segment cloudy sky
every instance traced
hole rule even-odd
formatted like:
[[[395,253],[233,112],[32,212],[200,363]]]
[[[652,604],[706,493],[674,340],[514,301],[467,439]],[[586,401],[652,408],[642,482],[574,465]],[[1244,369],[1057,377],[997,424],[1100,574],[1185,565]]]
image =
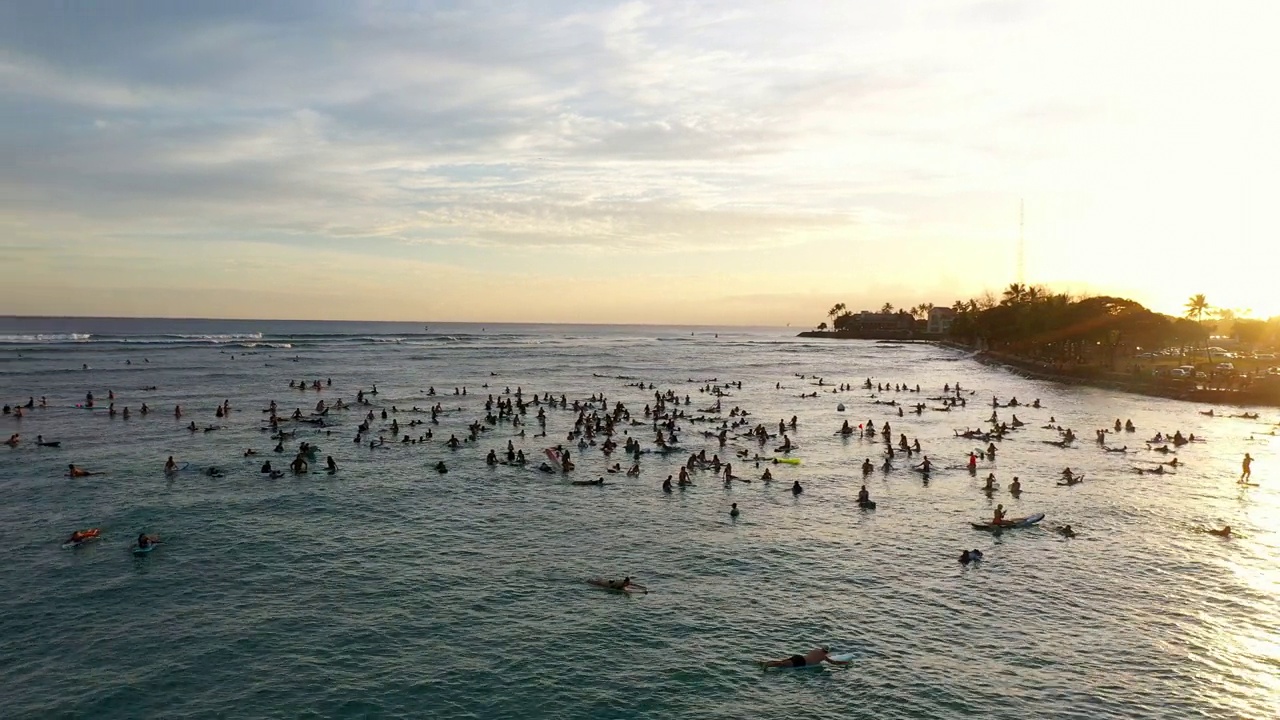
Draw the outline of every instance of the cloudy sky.
[[[812,325],[838,300],[853,307],[951,302],[1015,280],[1019,201],[1025,202],[1026,279],[1066,290],[1117,292],[1170,312],[1199,291],[1221,306],[1279,314],[1277,190],[1276,6],[1269,2],[926,2],[741,0],[681,2],[56,2],[17,0],[0,4],[0,266],[5,269],[0,313],[360,319],[786,324]]]

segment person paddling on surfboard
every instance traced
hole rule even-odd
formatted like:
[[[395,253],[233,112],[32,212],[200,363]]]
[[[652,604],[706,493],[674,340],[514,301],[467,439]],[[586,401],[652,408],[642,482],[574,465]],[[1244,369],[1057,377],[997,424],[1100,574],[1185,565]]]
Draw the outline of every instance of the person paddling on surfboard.
[[[607,580],[599,578],[595,578],[588,581],[590,584],[607,589],[626,591],[630,590],[647,592],[647,588],[636,584],[632,582],[630,576],[626,576],[621,580]]]
[[[777,667],[803,667],[820,665],[823,661],[836,665],[850,665],[850,660],[837,660],[831,657],[829,646],[820,646],[803,655],[793,655],[788,658],[778,660],[758,661],[758,665],[763,669]]]
[[[993,519],[990,525],[997,526],[1001,526],[1005,524],[1005,519],[1006,513],[1002,504],[999,504],[993,513]]]

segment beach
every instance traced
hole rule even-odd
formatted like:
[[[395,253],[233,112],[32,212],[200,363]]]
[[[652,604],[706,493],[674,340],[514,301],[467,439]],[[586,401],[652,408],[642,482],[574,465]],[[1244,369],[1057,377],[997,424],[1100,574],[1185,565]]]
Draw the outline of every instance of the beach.
[[[1027,379],[940,345],[811,340],[779,329],[0,318],[0,401],[48,405],[0,418],[0,431],[23,439],[0,454],[0,653],[0,701],[7,717],[235,717],[738,718],[840,713],[879,718],[1046,717],[1129,718],[1271,717],[1280,706],[1275,605],[1280,598],[1276,410],[1263,408],[1259,420],[1220,417],[1256,409],[1218,406],[1212,418],[1190,403]],[[643,409],[668,390],[680,397],[679,454],[643,453],[638,478],[605,472],[633,460],[567,439],[579,413],[543,402],[527,409],[523,439],[509,422],[485,423],[485,401],[562,395],[601,414],[621,401],[637,423],[617,427],[652,451],[655,432]],[[858,464],[883,462],[882,441],[834,434],[844,422],[884,424],[918,442],[938,468],[926,482],[900,458],[895,471],[863,477]],[[986,426],[993,396],[1023,404],[996,412],[1027,424],[998,443],[998,458],[973,475],[956,468],[979,444],[955,431]],[[330,412],[324,428],[301,424],[278,455],[261,411],[274,399],[283,418],[368,391],[370,406]],[[796,416],[794,465],[741,461],[736,449],[773,458],[779,453],[734,435]],[[762,672],[753,662],[803,652],[821,643],[855,655],[852,668]],[[730,462],[744,480],[726,488],[709,469],[692,472],[694,486],[663,494],[661,481],[701,450]],[[283,470],[303,440],[335,459],[340,471],[269,479],[258,471],[264,459]],[[1178,449],[1180,468],[1159,478],[1134,472],[1173,457],[1146,450],[1145,439],[1177,430],[1206,439]],[[1013,516],[1046,513],[1044,524],[994,535],[971,529],[999,503]],[[538,472],[545,448],[570,448],[577,469],[567,474]],[[629,575],[649,588],[646,596],[606,592],[585,580]],[[1130,453],[1104,453],[1093,435],[1119,418],[1138,427],[1107,438]],[[509,440],[535,462],[525,467],[485,464],[489,449],[503,455]],[[711,436],[737,407],[751,413],[723,447]],[[74,549],[60,547],[72,529],[102,527],[103,540]],[[140,531],[164,538],[153,554],[135,558],[128,549]],[[958,382],[967,404],[943,413],[936,398]],[[489,428],[454,451],[443,443],[477,421]],[[1244,453],[1255,457],[1254,488],[1235,485]],[[1056,486],[1065,466],[1088,474],[1080,486]],[[401,443],[385,427],[428,421],[399,433],[429,441]],[[878,509],[861,511],[854,500],[864,482]],[[1080,437],[1060,448],[1049,418]],[[64,478],[69,462],[105,475]],[[973,547],[985,560],[963,567],[955,557]],[[922,390],[865,390],[866,379]],[[1231,524],[1237,537],[1222,540],[1202,530]],[[162,468],[169,455],[188,468],[168,478]],[[356,427],[370,410],[372,430],[355,443]],[[547,437],[536,439],[538,409],[547,411]],[[994,471],[1002,490],[982,493],[986,473]],[[440,404],[439,420],[409,410]],[[35,447],[36,435],[63,443],[60,448]],[[1006,489],[1015,474],[1024,490],[1016,499]],[[1076,529],[1075,540],[1053,532],[1064,523]]]

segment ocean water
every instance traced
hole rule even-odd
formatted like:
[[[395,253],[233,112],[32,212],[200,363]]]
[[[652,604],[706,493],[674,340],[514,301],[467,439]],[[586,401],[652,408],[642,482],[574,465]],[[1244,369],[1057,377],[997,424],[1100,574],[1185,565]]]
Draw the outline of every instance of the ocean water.
[[[812,715],[877,718],[1271,718],[1280,715],[1280,515],[1274,409],[1255,420],[1206,416],[1187,403],[1029,381],[935,345],[804,341],[785,329],[380,324],[11,318],[0,320],[0,399],[10,403],[46,396],[49,407],[0,418],[0,432],[21,434],[22,443],[0,454],[0,716],[7,718],[429,717],[438,718],[738,718]],[[640,381],[690,397],[689,416],[712,415],[705,380],[742,382],[722,400],[776,432],[779,419],[798,416],[796,465],[733,464],[751,483],[724,488],[710,472],[694,472],[695,486],[666,496],[658,486],[688,456],[645,454],[638,479],[604,474],[609,461],[596,447],[574,452],[578,469],[568,477],[483,462],[511,439],[535,461],[573,427],[573,411],[548,408],[548,438],[538,438],[531,408],[525,439],[504,423],[454,452],[442,442],[483,417],[485,397],[514,391],[625,403],[637,421],[653,393],[627,384]],[[283,467],[291,456],[274,454],[259,411],[274,399],[284,412],[353,397],[376,384],[375,407],[404,422],[430,417],[404,411],[438,401],[446,408],[430,442],[373,449],[351,442],[364,410],[332,411],[329,430],[300,426],[297,437],[334,456],[341,472],[267,480],[257,470],[264,457]],[[855,502],[862,459],[882,460],[880,443],[832,435],[842,421],[884,423],[918,441],[937,466],[959,465],[978,443],[955,437],[954,429],[984,425],[993,395],[1044,405],[997,411],[1028,424],[999,444],[998,460],[975,478],[963,470],[874,472],[865,482],[879,509],[861,512]],[[819,643],[856,654],[852,667],[761,672],[752,661],[804,652]],[[1180,449],[1177,474],[1156,477],[1131,471],[1169,458],[1146,450],[1143,439],[1179,429],[1208,439]],[[873,400],[928,401],[955,381],[964,386],[967,408],[905,416]],[[1043,511],[1045,523],[997,537],[971,529],[998,502],[1014,517]],[[681,446],[729,457],[740,447],[771,456],[773,448],[733,438],[725,450],[700,435],[714,424],[681,421]],[[652,592],[634,596],[596,590],[586,578],[631,575]],[[1139,431],[1108,438],[1132,454],[1103,453],[1092,431],[1131,417]],[[979,491],[986,472],[1024,483],[1021,497]],[[109,389],[132,418],[75,408],[91,390],[104,408]],[[71,551],[59,545],[72,529],[102,527],[104,540]],[[857,386],[866,379],[920,385],[923,393],[868,392]],[[165,539],[151,555],[136,559],[127,548],[141,530]],[[1081,436],[1074,448],[1052,447],[1049,417]],[[1245,452],[1254,456],[1256,488],[1234,484]],[[290,389],[289,379],[333,379],[321,392]],[[1064,465],[1088,474],[1077,487],[1055,485]],[[955,559],[964,548],[982,548],[986,560],[965,568]],[[107,474],[78,480],[63,476],[68,462]],[[168,455],[191,467],[170,480],[161,471]],[[644,424],[624,428],[651,448],[652,430]],[[1201,531],[1225,523],[1238,535],[1224,540]],[[604,487],[573,486],[568,480],[601,477]],[[1065,522],[1079,533],[1070,541],[1052,531]],[[215,480],[196,471],[213,464],[227,472]],[[213,414],[225,398],[234,410],[223,420]],[[62,448],[35,447],[38,433]],[[190,420],[217,431],[188,433]],[[832,394],[842,381],[859,389]]]

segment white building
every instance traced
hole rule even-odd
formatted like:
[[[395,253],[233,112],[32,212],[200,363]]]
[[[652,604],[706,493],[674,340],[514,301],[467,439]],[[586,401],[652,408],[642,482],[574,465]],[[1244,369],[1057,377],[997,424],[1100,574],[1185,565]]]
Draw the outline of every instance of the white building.
[[[954,310],[948,307],[935,307],[929,310],[927,331],[929,334],[944,335],[950,332],[951,326],[956,314]]]

